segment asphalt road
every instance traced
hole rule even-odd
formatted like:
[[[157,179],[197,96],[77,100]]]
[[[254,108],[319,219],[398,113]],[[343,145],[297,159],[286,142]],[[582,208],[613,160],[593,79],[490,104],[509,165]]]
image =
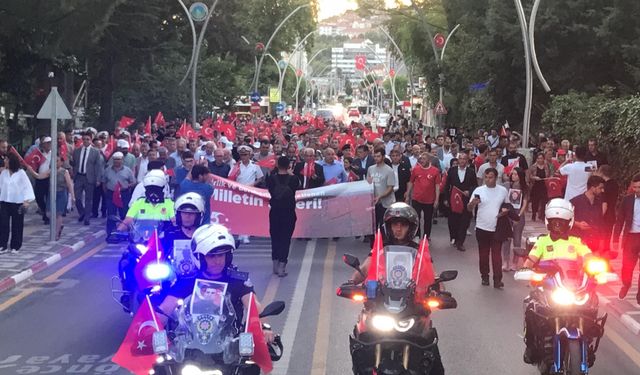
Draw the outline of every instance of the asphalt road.
[[[121,250],[115,246],[96,243],[84,251],[38,275],[37,279],[0,296],[0,374],[122,374],[127,373],[109,361],[124,337],[131,318],[110,298],[110,279],[115,273]],[[289,276],[283,279],[270,276],[271,263],[269,242],[263,238],[243,247],[236,252],[234,261],[242,270],[249,271],[259,297],[264,302],[283,299],[288,304],[284,314],[269,319],[275,330],[282,333],[285,350],[284,358],[275,365],[274,374],[349,374],[351,366],[348,344],[348,334],[353,328],[360,306],[352,302],[335,296],[335,288],[353,273],[341,260],[341,255],[347,251],[363,258],[368,251],[366,244],[354,239],[294,241],[289,267]],[[458,310],[435,311],[433,319],[440,335],[440,348],[447,374],[461,375],[508,374],[536,375],[535,368],[522,363],[522,299],[527,295],[527,287],[514,282],[511,274],[506,275],[504,291],[481,286],[477,265],[477,253],[474,237],[468,237],[467,252],[461,253],[449,246],[445,221],[435,228],[432,250],[437,270],[458,269],[459,279],[446,284],[458,301]],[[640,339],[630,334],[614,319],[609,319],[607,330],[591,374],[640,374]]]

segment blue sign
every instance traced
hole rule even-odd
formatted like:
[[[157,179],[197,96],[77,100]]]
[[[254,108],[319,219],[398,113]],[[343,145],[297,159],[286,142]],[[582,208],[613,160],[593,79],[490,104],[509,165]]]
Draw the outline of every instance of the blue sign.
[[[276,110],[279,112],[283,112],[285,110],[286,104],[287,103],[281,102],[276,105]]]
[[[252,94],[251,92],[250,98],[252,102],[260,102],[262,98],[261,99],[261,95],[257,92],[253,92]]]

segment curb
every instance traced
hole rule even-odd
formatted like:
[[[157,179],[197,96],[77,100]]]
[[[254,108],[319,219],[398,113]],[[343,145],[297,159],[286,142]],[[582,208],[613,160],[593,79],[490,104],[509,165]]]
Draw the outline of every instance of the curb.
[[[0,281],[0,294],[14,288],[19,284],[29,279],[34,275],[74,253],[85,246],[86,244],[96,240],[106,235],[106,230],[100,230],[96,232],[85,236],[84,239],[72,245],[64,245],[57,253],[52,255],[45,259],[34,264],[28,268],[12,276],[6,278]]]
[[[606,308],[613,313],[613,314],[629,331],[635,335],[640,336],[640,322],[632,318],[629,314],[625,313],[615,304],[605,297],[599,296],[600,301],[602,306]]]

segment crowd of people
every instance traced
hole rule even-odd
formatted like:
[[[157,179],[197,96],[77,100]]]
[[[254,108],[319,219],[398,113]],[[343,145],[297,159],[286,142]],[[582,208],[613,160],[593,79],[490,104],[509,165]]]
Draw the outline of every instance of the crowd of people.
[[[59,217],[57,235],[62,236],[64,217],[75,203],[79,221],[89,226],[91,218],[106,217],[108,234],[116,228],[115,217],[125,218],[130,206],[144,194],[144,176],[159,172],[167,182],[162,187],[165,198],[173,199],[187,193],[198,193],[204,202],[203,224],[210,222],[211,174],[247,185],[267,188],[284,202],[271,207],[289,217],[282,224],[286,229],[271,232],[275,240],[274,273],[284,275],[291,235],[295,226],[295,205],[293,194],[296,190],[364,180],[373,185],[376,228],[382,224],[384,212],[395,202],[405,202],[414,207],[420,218],[419,235],[430,239],[433,225],[441,217],[448,217],[450,244],[457,250],[464,251],[470,225],[474,217],[482,285],[488,285],[492,267],[494,287],[503,288],[502,272],[513,271],[522,264],[524,253],[522,235],[526,220],[543,221],[545,204],[552,198],[563,197],[575,206],[575,223],[571,234],[579,236],[595,252],[608,258],[611,241],[618,243],[617,234],[623,231],[625,240],[623,281],[627,291],[638,256],[640,221],[635,219],[634,204],[626,197],[617,216],[616,209],[621,192],[605,154],[599,150],[596,139],[584,146],[541,134],[531,149],[523,149],[520,135],[506,127],[470,132],[452,127],[435,136],[416,128],[401,116],[390,118],[387,128],[372,128],[369,124],[329,122],[310,116],[284,120],[270,117],[244,118],[228,114],[216,120],[205,119],[199,132],[184,123],[138,124],[109,132],[86,128],[81,135],[71,131],[58,133],[56,212]],[[48,224],[49,170],[52,138],[42,135],[24,156],[25,173],[20,166],[21,156],[10,150],[6,141],[0,141],[3,170],[0,176],[0,251],[19,250],[24,208],[34,199],[44,222]],[[640,196],[640,178],[634,178],[633,186],[639,185],[635,196]],[[250,243],[249,236],[240,234],[240,241]],[[12,243],[8,244],[10,221],[12,229]]]

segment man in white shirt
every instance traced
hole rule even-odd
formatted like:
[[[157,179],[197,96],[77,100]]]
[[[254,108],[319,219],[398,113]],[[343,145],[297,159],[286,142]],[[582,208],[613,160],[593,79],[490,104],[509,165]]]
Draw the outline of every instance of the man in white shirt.
[[[205,150],[200,150],[196,153],[195,158],[196,163],[203,159],[207,160],[207,162],[211,162],[211,163],[215,162],[215,158],[213,153],[215,149],[215,144],[210,141],[205,144],[204,149]]]
[[[254,186],[263,180],[264,176],[260,167],[251,161],[252,153],[253,151],[251,147],[243,145],[238,148],[238,152],[240,156],[240,162],[231,169],[229,173],[229,177],[235,177],[236,181],[239,183],[250,186]],[[238,238],[242,243],[246,244],[250,243],[249,235],[239,235]]]
[[[587,151],[585,147],[579,146],[575,149],[574,162],[569,164],[567,162],[559,169],[559,173],[564,176],[567,176],[567,184],[564,198],[569,201],[573,198],[584,193],[587,189],[587,181],[592,172],[591,170],[591,166],[584,161],[586,156]]]
[[[495,239],[495,234],[497,225],[498,217],[506,215],[509,211],[501,208],[502,204],[508,201],[508,192],[506,188],[497,184],[497,170],[493,168],[488,168],[484,174],[484,185],[476,188],[472,194],[472,198],[467,207],[469,212],[473,212],[477,206],[478,208],[476,223],[476,237],[478,242],[479,254],[479,267],[482,281],[482,285],[489,285],[489,259],[491,256],[491,263],[493,270],[493,274],[494,288],[502,288],[504,285],[502,281],[502,255],[501,251],[502,241]]]
[[[484,178],[485,172],[488,168],[492,168],[497,170],[498,174],[497,181],[498,184],[502,185],[504,170],[505,167],[500,163],[497,162],[498,155],[496,149],[489,151],[488,156],[488,162],[481,165],[477,172],[478,186],[482,186],[484,182]]]

